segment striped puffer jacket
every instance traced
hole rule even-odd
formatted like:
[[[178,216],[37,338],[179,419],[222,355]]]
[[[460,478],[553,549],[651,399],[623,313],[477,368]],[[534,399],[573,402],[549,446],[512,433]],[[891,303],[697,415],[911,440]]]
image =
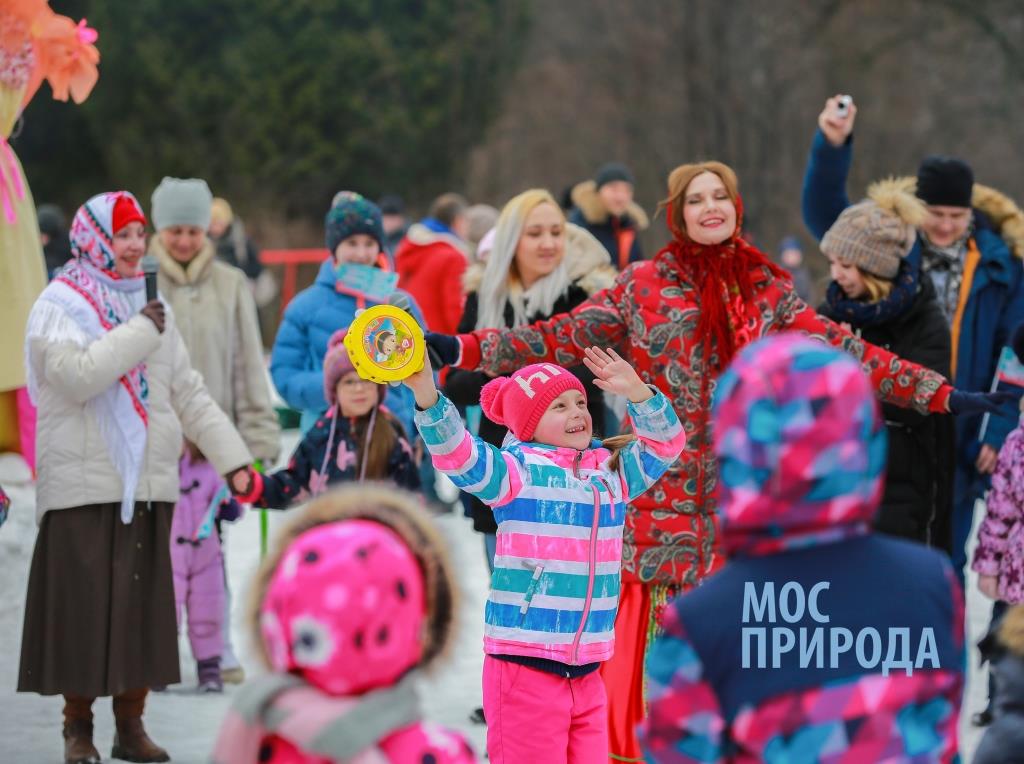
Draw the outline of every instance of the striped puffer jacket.
[[[610,451],[595,440],[587,451],[509,440],[501,450],[469,434],[453,404],[442,396],[434,407],[416,413],[416,423],[437,469],[449,476],[458,487],[474,495],[493,508],[498,525],[495,567],[486,609],[485,650],[488,654],[529,656],[578,665],[608,660],[613,653],[615,619],[619,597],[623,526],[627,502],[649,489],[679,456],[686,441],[680,422],[666,396],[657,392],[647,401],[627,406],[636,439],[621,450],[618,469],[609,469]]]

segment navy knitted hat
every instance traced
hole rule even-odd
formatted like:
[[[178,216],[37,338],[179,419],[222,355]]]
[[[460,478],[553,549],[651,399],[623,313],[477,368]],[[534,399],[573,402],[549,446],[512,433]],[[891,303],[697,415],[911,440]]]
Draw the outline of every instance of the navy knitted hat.
[[[785,237],[780,241],[779,250],[780,253],[790,249],[794,249],[800,251],[802,254],[802,246],[799,239],[794,236],[790,235]]]
[[[383,232],[381,211],[378,206],[358,193],[347,191],[343,191],[336,195],[334,202],[325,219],[325,240],[328,250],[333,254],[338,246],[344,239],[357,234],[366,234],[374,238],[383,249]]]
[[[965,161],[955,158],[933,155],[923,159],[918,169],[916,195],[929,205],[960,207],[971,207],[974,178],[972,169]]]
[[[596,188],[600,189],[605,184],[615,181],[625,181],[635,186],[635,178],[629,169],[624,164],[612,162],[604,165],[599,169],[595,177]]]
[[[403,199],[396,194],[386,194],[378,199],[377,203],[381,210],[382,214],[387,215],[401,215],[405,213],[405,204]]]

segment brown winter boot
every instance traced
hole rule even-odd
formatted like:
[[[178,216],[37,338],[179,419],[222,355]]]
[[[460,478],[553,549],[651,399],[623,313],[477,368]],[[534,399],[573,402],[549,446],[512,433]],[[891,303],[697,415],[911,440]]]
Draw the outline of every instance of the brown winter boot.
[[[100,764],[102,758],[93,743],[93,722],[80,719],[65,723],[63,730],[64,743],[64,758],[65,764]]]
[[[116,726],[116,731],[111,754],[111,758],[132,762],[169,762],[170,758],[167,752],[155,744],[146,733],[142,721],[142,717],[147,689],[131,691],[115,696],[113,700],[113,708]]]
[[[63,737],[65,742],[64,749],[65,764],[99,764],[101,758],[93,743],[93,720],[91,708],[94,699],[77,696],[65,696]]]

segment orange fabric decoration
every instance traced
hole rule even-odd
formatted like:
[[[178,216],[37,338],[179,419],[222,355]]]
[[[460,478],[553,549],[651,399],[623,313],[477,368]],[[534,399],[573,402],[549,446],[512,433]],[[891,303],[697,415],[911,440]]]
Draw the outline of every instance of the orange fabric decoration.
[[[600,673],[605,686],[608,699],[609,729],[609,756],[611,762],[644,762],[644,757],[635,731],[645,716],[644,683],[644,669],[648,635],[648,627],[652,606],[650,585],[622,582],[619,605],[615,623],[615,650],[611,659],[601,664]]]
[[[618,266],[620,271],[625,269],[629,264],[629,260],[632,246],[636,237],[636,231],[630,228],[620,229],[617,233],[617,239],[619,251],[618,256]]]
[[[0,24],[0,48],[13,51],[18,49],[29,36],[31,28],[36,20],[47,13],[52,13],[48,6],[47,0],[0,0],[0,19],[4,22]]]
[[[963,316],[977,266],[980,261],[980,253],[973,237],[968,239],[968,251],[966,257],[963,277],[958,298],[958,302],[951,327],[951,373],[950,380],[955,379],[958,357],[958,346]]]
[[[99,33],[87,26],[85,19],[77,23],[70,19],[51,10],[46,0],[0,0],[0,48],[10,54],[18,53],[28,41],[32,46],[35,61],[27,82],[22,100],[22,108],[30,102],[44,79],[49,82],[55,100],[67,101],[69,97],[76,103],[82,103],[90,94],[98,79],[99,53],[95,45]]]

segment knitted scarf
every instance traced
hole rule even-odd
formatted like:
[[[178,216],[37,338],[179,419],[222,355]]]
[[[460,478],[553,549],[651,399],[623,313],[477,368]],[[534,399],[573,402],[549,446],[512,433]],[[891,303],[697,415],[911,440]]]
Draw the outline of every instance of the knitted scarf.
[[[39,383],[29,358],[30,340],[40,338],[53,343],[70,342],[85,348],[138,313],[145,303],[144,277],[122,278],[115,269],[112,222],[114,205],[121,196],[126,196],[138,207],[138,201],[128,192],[109,192],[92,197],[77,211],[70,230],[72,258],[40,295],[29,317],[25,345],[29,392],[33,400],[38,401]],[[123,481],[121,519],[126,524],[131,523],[135,494],[145,455],[148,414],[147,409],[148,385],[143,362],[130,370],[108,389],[86,403],[96,420],[112,462]]]
[[[922,236],[923,242],[923,251],[922,270],[931,277],[937,293],[940,305],[949,323],[953,323],[959,301],[959,296],[963,280],[966,255],[968,250],[968,241],[973,234],[973,221],[962,237],[948,246],[940,247],[931,243],[926,236]]]
[[[772,262],[767,255],[748,243],[740,236],[743,210],[742,199],[738,197],[735,201],[737,218],[736,229],[730,237],[719,244],[707,245],[694,242],[673,223],[673,205],[668,203],[666,211],[669,227],[674,239],[661,251],[670,253],[698,292],[699,315],[695,339],[702,349],[704,367],[709,370],[720,371],[727,367],[736,351],[752,339],[746,335],[744,324],[745,306],[753,297],[755,292],[752,273],[760,265],[776,277],[791,281],[788,272]]]
[[[825,301],[828,309],[828,316],[835,321],[848,323],[855,328],[864,328],[886,324],[905,314],[913,305],[917,294],[919,282],[919,271],[913,263],[905,259],[901,263],[890,294],[885,298],[875,303],[869,303],[849,298],[835,280],[828,285]]]
[[[384,761],[376,744],[390,734],[419,721],[421,712],[414,687],[414,675],[408,673],[397,685],[372,691],[360,697],[336,697],[328,695],[293,674],[271,673],[246,683],[238,692],[222,723],[212,756],[213,764],[251,764],[259,759],[260,743],[269,735],[275,735],[290,742],[306,754],[348,764],[374,763]]]
[[[792,282],[788,272],[772,262],[768,256],[741,238],[743,206],[741,197],[734,200],[736,211],[736,228],[730,237],[719,244],[709,245],[696,243],[674,224],[673,204],[666,205],[667,222],[674,239],[660,252],[670,252],[686,279],[697,289],[699,313],[695,339],[701,349],[703,372],[700,382],[700,411],[697,431],[699,435],[698,446],[697,505],[704,508],[708,499],[706,473],[711,447],[708,437],[711,402],[711,379],[727,368],[736,352],[755,338],[746,327],[747,305],[755,295],[753,272],[759,267],[766,269],[774,276]]]

